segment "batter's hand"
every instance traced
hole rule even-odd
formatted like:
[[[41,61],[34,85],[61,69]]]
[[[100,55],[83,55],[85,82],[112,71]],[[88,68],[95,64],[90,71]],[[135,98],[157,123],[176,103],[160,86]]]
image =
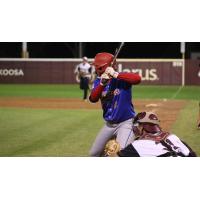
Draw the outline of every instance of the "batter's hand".
[[[114,78],[118,78],[117,77],[119,73],[115,71],[112,67],[107,67],[105,71],[105,73]]]
[[[107,85],[110,79],[109,75],[105,73],[104,72],[101,76],[100,85],[105,86]]]

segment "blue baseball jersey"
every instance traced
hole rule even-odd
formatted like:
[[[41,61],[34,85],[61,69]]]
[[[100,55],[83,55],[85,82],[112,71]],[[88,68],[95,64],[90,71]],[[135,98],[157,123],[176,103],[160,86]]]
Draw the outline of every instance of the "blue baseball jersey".
[[[134,117],[135,115],[134,107],[132,103],[132,85],[127,82],[118,79],[112,78],[102,92],[101,97],[101,101],[103,112],[103,118],[107,121],[113,123],[119,123]],[[93,88],[94,90],[100,83],[100,78],[98,78],[94,81]]]

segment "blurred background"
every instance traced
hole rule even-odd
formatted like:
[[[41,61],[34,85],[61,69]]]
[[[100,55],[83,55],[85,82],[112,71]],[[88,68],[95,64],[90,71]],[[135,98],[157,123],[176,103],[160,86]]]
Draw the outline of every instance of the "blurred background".
[[[92,58],[99,52],[106,51],[114,53],[116,48],[119,46],[119,42],[23,42],[0,42],[0,58],[18,58],[22,57],[37,58],[80,58],[86,55],[87,57]],[[120,54],[118,58],[183,58],[180,49],[181,42],[126,42],[126,46]],[[200,42],[185,42],[185,59],[200,59]]]
[[[82,61],[82,56],[87,56],[91,67],[93,59],[98,52],[109,52],[114,54],[121,42],[0,42],[0,156],[88,156],[88,152],[96,136],[103,124],[101,107],[100,103],[92,104],[88,101],[83,100],[83,92],[80,88],[79,81],[80,83],[79,75],[74,71]],[[161,120],[163,129],[175,133],[186,142],[200,155],[200,141],[199,128],[197,131],[197,121],[200,117],[200,42],[126,42],[120,53],[117,60],[117,70],[120,72],[134,72],[140,75],[142,80],[141,84],[132,87],[134,105],[137,112],[143,111],[149,109],[157,113]],[[91,72],[90,89],[96,76],[95,72]]]

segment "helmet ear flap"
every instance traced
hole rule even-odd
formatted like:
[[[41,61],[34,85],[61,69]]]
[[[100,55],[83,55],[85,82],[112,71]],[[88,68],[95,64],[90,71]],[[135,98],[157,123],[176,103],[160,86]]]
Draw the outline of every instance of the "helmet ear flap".
[[[140,136],[141,136],[141,132],[139,128],[137,126],[133,126],[133,131],[136,138]]]
[[[111,65],[114,57],[112,54],[106,52],[102,52],[102,53],[95,54],[97,55],[95,56],[93,66],[94,64],[97,74],[99,75],[103,74],[107,67]]]
[[[105,71],[107,67],[108,66],[95,66],[95,69],[98,75],[102,75]]]

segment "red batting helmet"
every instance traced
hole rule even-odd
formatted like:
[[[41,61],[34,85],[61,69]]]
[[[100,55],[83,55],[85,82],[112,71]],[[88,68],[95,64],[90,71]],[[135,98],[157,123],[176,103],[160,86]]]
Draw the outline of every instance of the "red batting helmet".
[[[104,72],[108,66],[110,66],[113,60],[114,56],[112,54],[105,52],[100,53],[96,54],[96,55],[94,59],[94,63],[93,63],[95,67],[96,71],[99,76],[104,73]]]

